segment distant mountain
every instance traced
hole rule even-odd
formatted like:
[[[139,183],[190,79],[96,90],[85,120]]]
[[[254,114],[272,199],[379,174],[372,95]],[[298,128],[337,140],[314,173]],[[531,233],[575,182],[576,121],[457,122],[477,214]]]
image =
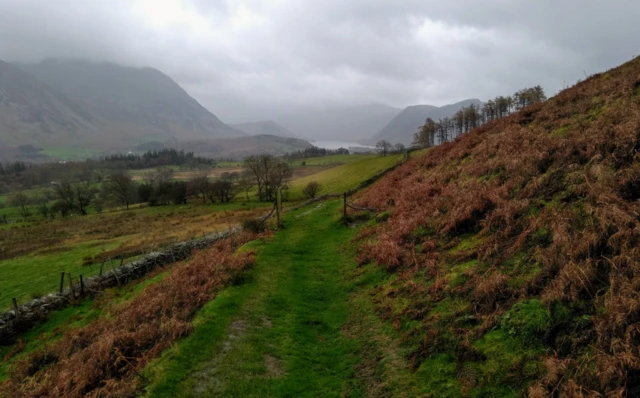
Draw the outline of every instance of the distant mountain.
[[[420,105],[410,106],[406,108],[396,116],[381,130],[371,138],[362,142],[369,144],[374,144],[379,140],[384,139],[393,143],[401,143],[408,145],[412,143],[414,135],[425,122],[427,118],[431,118],[435,121],[441,118],[453,116],[457,112],[463,107],[467,107],[472,104],[477,105],[482,105],[482,101],[475,99],[469,99],[456,103],[439,107],[428,105]]]
[[[388,123],[401,110],[382,104],[370,104],[370,105],[311,110],[283,115],[276,118],[279,123],[303,138],[317,140],[327,140],[358,141],[370,137]]]
[[[205,156],[215,158],[226,158],[241,159],[246,156],[265,153],[275,155],[279,155],[311,147],[312,146],[308,141],[296,138],[289,138],[270,135],[258,135],[235,138],[231,138],[211,140],[202,140],[183,142],[176,144],[171,144],[187,151],[191,151],[200,156]]]
[[[97,133],[95,123],[97,119],[84,109],[82,105],[13,65],[0,61],[0,142],[5,145],[13,145],[51,143],[66,141],[70,142],[86,136],[93,138]]]
[[[226,137],[239,137],[245,134],[226,125],[201,105],[168,76],[153,68],[139,68],[125,67],[107,63],[97,63],[81,60],[48,59],[40,63],[28,65],[18,65],[21,69],[84,107],[89,114],[95,115],[97,128],[103,141],[108,143],[123,139],[132,142],[173,139],[208,139]]]
[[[297,138],[296,134],[275,122],[270,120],[266,121],[250,122],[247,123],[233,124],[228,125],[233,128],[253,136],[258,135],[272,135],[282,137]]]

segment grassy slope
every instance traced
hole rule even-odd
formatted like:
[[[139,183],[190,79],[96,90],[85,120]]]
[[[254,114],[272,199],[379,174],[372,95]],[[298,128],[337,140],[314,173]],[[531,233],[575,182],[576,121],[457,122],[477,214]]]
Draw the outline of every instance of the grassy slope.
[[[355,161],[299,179],[294,180],[291,184],[291,198],[295,200],[303,198],[302,190],[310,181],[316,181],[322,184],[321,194],[330,193],[340,193],[355,187],[361,182],[371,177],[377,173],[392,166],[402,159],[402,155],[389,155],[384,157],[378,156],[365,156]],[[348,155],[351,156],[360,156],[358,155]]]
[[[7,379],[15,363],[33,352],[56,342],[66,333],[85,326],[102,317],[108,317],[115,309],[132,301],[145,287],[160,281],[168,274],[164,271],[157,271],[152,274],[121,287],[108,289],[97,299],[88,299],[54,312],[50,315],[47,321],[30,330],[21,336],[18,342],[9,346],[0,346],[0,357],[4,359],[0,363],[0,383]]]
[[[359,263],[373,262],[398,277],[381,284],[374,299],[382,317],[404,334],[413,367],[423,373],[438,397],[457,389],[471,396],[640,396],[640,377],[638,290],[640,282],[640,166],[640,57],[607,73],[596,75],[546,101],[504,119],[486,124],[453,142],[434,148],[424,157],[413,159],[380,181],[361,197],[361,203],[376,208],[387,208],[386,222],[362,235]]]
[[[409,373],[399,353],[394,350],[389,337],[375,315],[368,296],[374,287],[385,275],[374,268],[356,269],[350,242],[357,231],[339,223],[339,202],[333,202],[289,213],[285,219],[286,228],[278,232],[272,240],[250,244],[252,249],[257,249],[257,265],[247,281],[242,285],[229,288],[202,309],[194,319],[195,330],[191,335],[172,348],[144,371],[150,382],[147,396],[158,397],[205,395],[255,397],[278,396],[365,396],[372,391],[393,391],[399,396],[414,396],[419,384],[415,376]],[[378,357],[386,358],[387,365],[375,365]]]

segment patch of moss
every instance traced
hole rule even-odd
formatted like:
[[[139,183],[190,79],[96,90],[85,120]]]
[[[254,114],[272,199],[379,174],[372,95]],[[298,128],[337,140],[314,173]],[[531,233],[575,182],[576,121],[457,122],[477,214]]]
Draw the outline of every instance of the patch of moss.
[[[551,137],[560,138],[565,138],[567,134],[566,134],[569,129],[569,126],[567,125],[564,126],[559,128],[552,131],[550,134]]]
[[[553,234],[548,228],[543,226],[534,231],[530,236],[530,242],[535,246],[541,246],[545,247],[552,243],[553,239]]]
[[[478,387],[472,396],[519,396],[526,391],[528,385],[535,380],[542,370],[539,358],[545,351],[538,345],[527,343],[521,336],[510,334],[502,328],[489,332],[473,344],[487,359],[481,363],[475,362],[464,364],[469,368],[474,370],[478,375]],[[502,391],[497,395],[495,389]]]
[[[458,244],[448,252],[452,253],[450,254],[455,254],[472,250],[476,248],[477,246],[481,244],[483,239],[476,234],[468,234],[460,236],[460,240]]]
[[[605,105],[601,105],[590,109],[586,115],[586,119],[589,121],[593,121],[600,115],[605,112],[607,107]]]
[[[424,392],[433,396],[442,397],[461,397],[461,385],[457,379],[456,362],[455,355],[443,353],[441,354],[433,354],[422,363],[416,374],[418,378],[425,381],[423,388]]]
[[[375,220],[380,223],[380,222],[384,222],[387,221],[390,215],[388,211],[385,211],[376,215]]]
[[[411,233],[412,237],[416,238],[420,238],[430,236],[434,236],[437,234],[436,230],[428,226],[422,226]]]
[[[431,312],[430,315],[440,315],[451,316],[455,314],[463,313],[469,308],[470,304],[468,300],[464,300],[460,298],[455,298],[447,297],[439,302]]]
[[[541,303],[539,299],[533,299],[517,303],[504,315],[501,321],[501,327],[505,332],[511,336],[517,336],[522,340],[529,343],[537,341],[551,327],[552,319],[549,309]]]

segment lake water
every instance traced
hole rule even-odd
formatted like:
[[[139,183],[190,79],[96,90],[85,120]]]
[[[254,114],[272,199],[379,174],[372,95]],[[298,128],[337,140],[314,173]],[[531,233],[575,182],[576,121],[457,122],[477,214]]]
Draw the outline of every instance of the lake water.
[[[370,148],[375,148],[370,146],[365,145],[354,142],[339,141],[323,140],[318,141],[311,141],[312,145],[316,146],[320,148],[323,148],[331,150],[335,150],[341,148],[345,148],[347,149],[351,147]]]

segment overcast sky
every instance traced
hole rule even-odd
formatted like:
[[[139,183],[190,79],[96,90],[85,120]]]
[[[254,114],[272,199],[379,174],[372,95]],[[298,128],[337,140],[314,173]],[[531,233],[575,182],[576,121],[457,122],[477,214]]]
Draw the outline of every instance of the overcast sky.
[[[440,105],[468,98],[485,99],[540,83],[550,95],[588,74],[611,68],[640,54],[640,1],[631,0],[330,0],[0,0],[0,59],[7,61],[36,62],[46,57],[75,57],[139,66],[152,66],[168,74],[204,105],[226,122],[248,121],[265,118],[302,107],[383,103],[399,107],[418,103]]]

